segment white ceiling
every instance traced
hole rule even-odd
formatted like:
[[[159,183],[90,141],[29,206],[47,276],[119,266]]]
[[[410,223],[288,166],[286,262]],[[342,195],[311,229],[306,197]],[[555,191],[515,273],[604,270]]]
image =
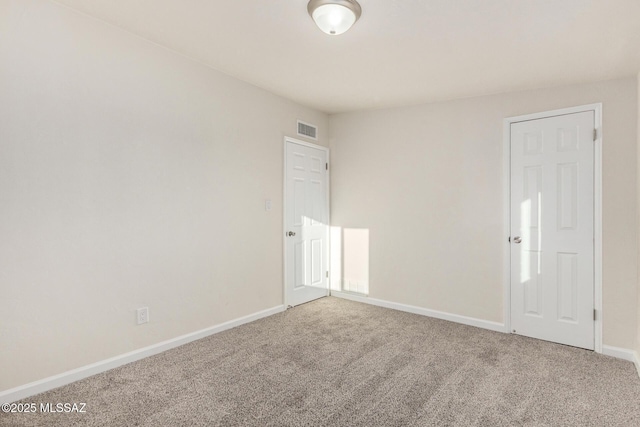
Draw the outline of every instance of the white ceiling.
[[[305,0],[57,0],[62,3],[191,57],[225,73],[297,102],[330,113],[422,103],[487,94],[616,78],[634,75],[640,70],[640,0],[359,0],[363,10],[362,18],[345,35],[328,36],[317,28],[307,13]]]

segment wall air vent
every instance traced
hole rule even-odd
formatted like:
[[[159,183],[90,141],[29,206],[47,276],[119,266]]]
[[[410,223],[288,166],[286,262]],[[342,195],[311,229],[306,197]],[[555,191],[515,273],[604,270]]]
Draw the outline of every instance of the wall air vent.
[[[317,140],[317,127],[314,125],[297,120],[297,131],[298,135],[315,140]]]

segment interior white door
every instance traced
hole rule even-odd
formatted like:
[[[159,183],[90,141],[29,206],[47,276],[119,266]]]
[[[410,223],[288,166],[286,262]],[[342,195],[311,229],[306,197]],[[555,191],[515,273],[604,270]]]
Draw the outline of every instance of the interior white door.
[[[593,110],[577,113],[520,122],[511,124],[511,323],[513,333],[583,348],[594,349],[594,138],[595,116]]]
[[[285,234],[286,304],[294,306],[328,295],[328,229],[327,174],[327,151],[320,147],[316,148],[310,144],[302,144],[293,140],[286,140],[285,191]]]

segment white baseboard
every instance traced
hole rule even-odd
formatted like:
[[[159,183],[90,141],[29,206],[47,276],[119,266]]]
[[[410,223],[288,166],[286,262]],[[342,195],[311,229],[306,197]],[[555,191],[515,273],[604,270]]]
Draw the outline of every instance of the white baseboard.
[[[282,312],[287,308],[283,305],[275,307],[194,332],[187,334],[137,350],[117,356],[56,375],[7,390],[0,392],[0,403],[9,403],[29,397],[106,371],[171,349],[250,322]]]
[[[606,345],[603,345],[602,354],[613,357],[628,361],[634,363],[637,372],[640,377],[640,356],[637,351],[632,350],[624,348],[615,347]]]
[[[438,311],[389,301],[371,298],[367,296],[335,291],[331,290],[331,295],[337,297],[354,301],[397,310],[426,316],[485,329],[500,332],[506,332],[504,324],[475,318]]]
[[[635,358],[634,351],[629,349],[616,347],[605,345],[603,345],[602,352],[603,355],[609,356],[628,361],[635,363]]]

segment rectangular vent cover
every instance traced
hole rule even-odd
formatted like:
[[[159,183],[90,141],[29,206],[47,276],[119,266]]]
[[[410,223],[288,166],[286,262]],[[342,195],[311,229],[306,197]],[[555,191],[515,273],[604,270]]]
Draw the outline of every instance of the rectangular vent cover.
[[[303,136],[314,140],[317,140],[317,127],[314,125],[297,120],[297,128],[298,128],[297,132],[299,136]]]

